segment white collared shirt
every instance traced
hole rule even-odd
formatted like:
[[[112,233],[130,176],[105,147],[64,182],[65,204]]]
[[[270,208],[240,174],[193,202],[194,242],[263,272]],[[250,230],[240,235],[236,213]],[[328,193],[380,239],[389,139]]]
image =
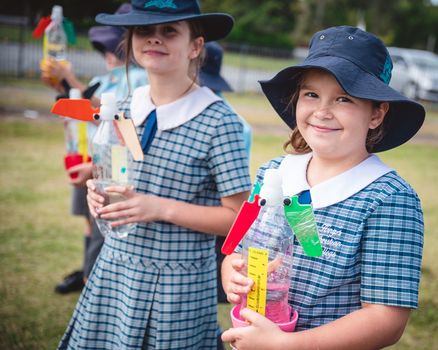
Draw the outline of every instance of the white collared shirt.
[[[188,94],[177,100],[167,104],[156,107],[150,98],[150,86],[146,85],[136,89],[133,93],[131,104],[131,117],[136,126],[140,126],[146,119],[153,110],[156,110],[157,118],[157,128],[162,131],[172,129],[181,125],[197,116],[209,106],[215,102],[222,99],[213,93],[208,87],[198,87]]]
[[[376,155],[371,155],[359,164],[352,168],[338,175],[312,187],[307,183],[307,169],[309,161],[312,157],[312,153],[308,153],[303,155],[287,155],[282,161],[279,168],[283,177],[283,192],[284,196],[293,196],[305,190],[310,190],[313,208],[316,209],[323,208],[342,201],[348,198],[358,192],[383,175],[393,170],[382,162]],[[293,181],[288,179],[293,177]]]

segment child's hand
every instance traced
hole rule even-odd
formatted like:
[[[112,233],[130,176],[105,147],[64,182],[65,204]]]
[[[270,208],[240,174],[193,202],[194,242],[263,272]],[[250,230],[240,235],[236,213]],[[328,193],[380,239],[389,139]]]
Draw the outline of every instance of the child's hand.
[[[232,328],[226,331],[222,335],[222,340],[230,343],[233,348],[240,350],[254,350],[261,349],[265,350],[270,349],[282,349],[283,338],[286,333],[280,330],[280,328],[273,322],[261,315],[249,309],[246,308],[241,310],[240,315],[251,325],[244,327],[236,328]]]
[[[141,194],[134,191],[133,187],[115,186],[110,186],[105,188],[105,192],[109,194],[110,204],[98,210],[101,219],[107,219],[118,220],[111,223],[113,227],[131,223],[146,222],[161,220],[163,219],[164,206],[165,199],[152,195]],[[120,199],[115,202],[111,203],[111,197],[116,196]]]
[[[99,218],[99,215],[97,211],[98,210],[103,207],[105,199],[102,195],[99,195],[96,191],[96,187],[94,181],[94,180],[89,179],[91,180],[86,181],[86,185],[88,189],[87,197],[87,201],[90,213],[94,218]]]
[[[87,181],[88,180],[92,178],[92,164],[93,163],[89,162],[87,163],[83,163],[73,166],[68,169],[67,168],[67,172],[70,176],[70,184],[77,186],[85,186]],[[77,176],[73,179],[70,175],[77,172]]]
[[[243,274],[243,270],[245,266],[245,259],[237,258],[232,260],[231,261],[231,266],[233,270],[230,277],[229,283],[225,287],[227,294],[227,298],[230,303],[237,304],[241,303],[242,299],[242,295],[245,295],[249,293],[253,284],[252,280]]]

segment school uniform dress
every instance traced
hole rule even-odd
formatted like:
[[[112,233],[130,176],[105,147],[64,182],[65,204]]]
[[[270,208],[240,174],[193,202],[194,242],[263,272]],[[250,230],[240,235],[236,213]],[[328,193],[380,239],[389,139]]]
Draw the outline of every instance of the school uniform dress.
[[[216,349],[216,271],[215,236],[201,233],[165,222],[138,223],[135,231],[126,238],[106,237],[104,245],[74,312],[72,319],[58,349]],[[248,172],[247,157],[242,139],[242,125],[239,119],[223,101],[206,88],[198,88],[186,96],[170,104],[158,107],[154,106],[149,95],[149,86],[135,89],[130,110],[140,138],[143,134],[145,123],[155,110],[157,121],[157,131],[143,162],[138,162],[136,190],[140,192],[200,205],[220,206],[220,198],[249,190],[251,186]]]
[[[285,196],[292,196],[306,190],[310,190],[315,217],[324,253],[321,257],[307,257],[295,237],[294,240],[293,269],[289,294],[289,303],[299,314],[296,331],[317,327],[330,322],[361,308],[361,303],[381,304],[409,308],[416,308],[418,304],[418,293],[420,278],[424,229],[422,212],[419,199],[414,190],[395,171],[388,167],[376,156],[372,155],[357,166],[337,176],[312,187],[307,183],[306,176],[307,166],[313,154],[290,155],[272,160],[259,169],[257,180],[262,183],[265,169],[270,168],[279,168],[283,177],[283,192]]]

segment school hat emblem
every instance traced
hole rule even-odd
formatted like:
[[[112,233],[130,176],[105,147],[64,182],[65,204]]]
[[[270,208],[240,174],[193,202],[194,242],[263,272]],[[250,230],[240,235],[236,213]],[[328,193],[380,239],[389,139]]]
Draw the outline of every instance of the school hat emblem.
[[[152,7],[156,7],[161,9],[166,8],[176,8],[178,7],[174,4],[173,0],[152,0],[154,1],[149,1],[146,3],[145,3],[143,7],[145,8]]]

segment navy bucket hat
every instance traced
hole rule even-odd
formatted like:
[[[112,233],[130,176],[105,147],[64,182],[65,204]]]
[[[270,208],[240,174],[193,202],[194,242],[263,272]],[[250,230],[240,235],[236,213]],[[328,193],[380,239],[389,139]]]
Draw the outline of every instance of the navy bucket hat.
[[[292,129],[296,127],[295,107],[289,102],[296,91],[300,73],[307,69],[316,68],[322,69],[332,74],[348,95],[358,98],[381,102],[389,102],[390,108],[384,120],[384,135],[381,141],[374,146],[373,152],[380,152],[394,148],[404,143],[413,137],[422,126],[425,116],[425,111],[422,105],[407,98],[388,86],[391,77],[392,61],[387,49],[380,39],[370,33],[354,27],[346,26],[328,28],[318,32],[311,39],[308,56],[301,64],[283,69],[273,79],[266,81],[260,81],[261,86],[264,93],[276,111],[287,125]]]
[[[103,54],[106,52],[110,52],[116,55],[119,59],[123,59],[123,50],[120,45],[123,39],[123,35],[125,31],[125,29],[121,27],[105,26],[95,26],[91,27],[88,33],[89,40],[95,49]],[[116,10],[115,14],[122,14],[130,12],[133,9],[129,3],[124,3]]]
[[[197,0],[131,0],[132,10],[124,14],[99,14],[95,17],[97,22],[105,25],[122,26],[128,27],[133,26],[141,26],[154,25],[179,21],[198,20],[201,24],[204,31],[204,37],[205,41],[219,40],[227,36],[233,27],[234,21],[230,15],[223,13],[205,13],[201,14]]]
[[[231,86],[227,82],[220,74],[222,64],[223,54],[223,50],[221,46],[216,42],[209,42],[204,45],[205,51],[205,58],[202,66],[200,70],[199,75],[200,82],[202,86],[206,86],[212,90],[216,92],[225,91],[232,91]]]

